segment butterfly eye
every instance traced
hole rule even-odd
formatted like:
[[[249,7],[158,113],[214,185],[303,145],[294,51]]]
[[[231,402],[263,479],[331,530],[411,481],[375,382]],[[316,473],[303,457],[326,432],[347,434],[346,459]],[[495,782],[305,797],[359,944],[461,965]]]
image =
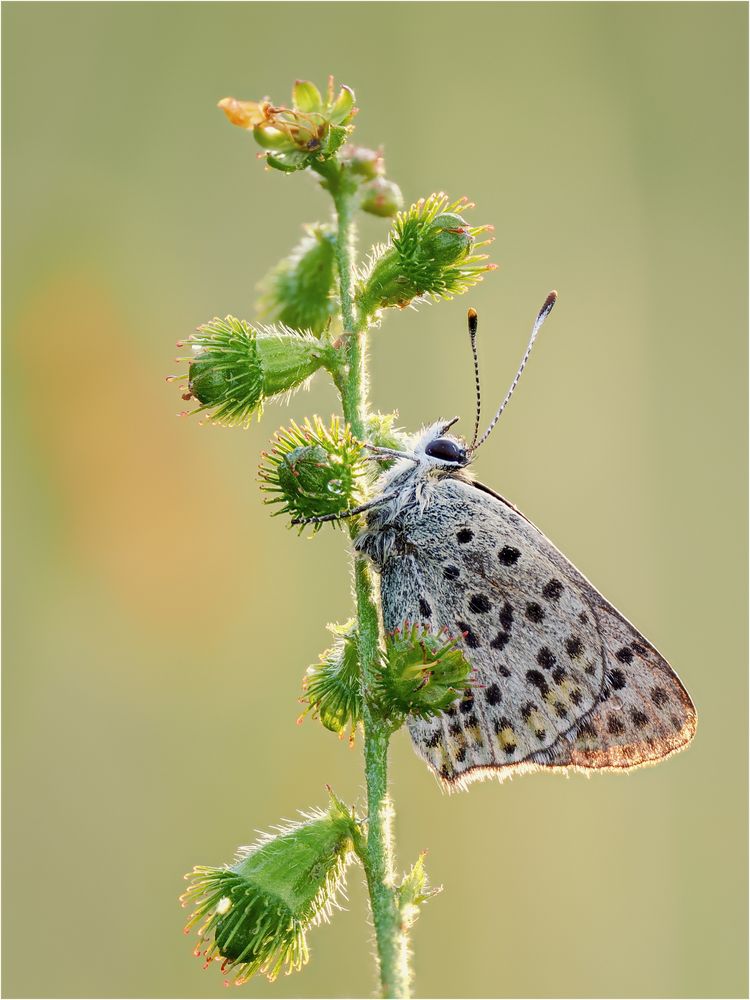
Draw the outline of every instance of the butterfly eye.
[[[453,440],[446,438],[439,438],[430,442],[425,449],[425,454],[436,459],[461,465],[466,464],[467,458],[467,454],[466,450]]]

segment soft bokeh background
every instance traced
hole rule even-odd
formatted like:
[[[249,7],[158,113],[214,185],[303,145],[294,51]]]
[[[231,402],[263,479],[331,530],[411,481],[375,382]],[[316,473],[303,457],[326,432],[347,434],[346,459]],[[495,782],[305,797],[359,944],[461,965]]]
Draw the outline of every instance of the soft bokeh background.
[[[690,752],[631,776],[532,776],[446,798],[399,733],[391,755],[400,862],[429,846],[431,875],[447,891],[427,907],[414,932],[420,996],[737,997],[746,995],[746,185],[746,6],[742,4],[40,4],[4,4],[5,650],[5,995],[23,997],[210,997],[224,994],[218,969],[202,973],[182,932],[181,878],[194,863],[221,863],[260,829],[324,800],[325,781],[352,800],[362,792],[360,757],[311,721],[295,727],[302,672],[327,642],[324,622],[347,617],[351,600],[343,536],[331,531],[308,543],[267,517],[254,477],[258,454],[280,422],[337,406],[324,378],[244,434],[175,419],[182,403],[163,377],[173,369],[174,341],[217,313],[254,317],[255,282],[329,206],[307,177],[264,173],[249,137],[228,125],[214,104],[224,95],[286,98],[295,76],[324,80],[329,71],[357,89],[359,142],[385,145],[389,170],[410,200],[439,188],[477,201],[472,220],[495,223],[498,270],[465,299],[391,316],[372,340],[373,400],[382,409],[398,407],[405,427],[460,411],[470,427],[473,382],[465,332],[466,305],[479,309],[486,400],[501,398],[523,349],[531,319],[551,286],[561,299],[513,405],[476,465],[479,476],[518,504],[671,659],[694,697],[702,721]],[[311,935],[313,958],[302,976],[244,987],[246,997],[368,996],[375,985],[360,873],[352,871],[349,910]],[[362,245],[385,235],[387,225],[368,217],[362,224]]]

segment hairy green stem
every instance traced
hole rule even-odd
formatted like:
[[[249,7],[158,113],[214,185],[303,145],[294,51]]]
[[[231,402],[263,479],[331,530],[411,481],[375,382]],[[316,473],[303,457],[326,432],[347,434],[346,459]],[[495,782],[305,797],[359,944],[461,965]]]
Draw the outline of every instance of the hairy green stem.
[[[380,625],[371,570],[364,558],[354,555],[354,565],[360,660],[364,693],[363,723],[368,829],[363,861],[366,875],[375,932],[380,971],[381,995],[385,998],[405,998],[409,996],[408,947],[394,880],[392,821],[393,810],[388,793],[387,773],[390,727],[373,713],[370,696],[380,646]],[[364,322],[356,313],[353,291],[353,244],[354,236],[352,191],[346,187],[346,178],[339,178],[339,183],[330,185],[337,213],[337,262],[339,277],[342,320],[346,338],[344,362],[336,377],[345,418],[356,436],[363,440],[366,435],[367,392]]]

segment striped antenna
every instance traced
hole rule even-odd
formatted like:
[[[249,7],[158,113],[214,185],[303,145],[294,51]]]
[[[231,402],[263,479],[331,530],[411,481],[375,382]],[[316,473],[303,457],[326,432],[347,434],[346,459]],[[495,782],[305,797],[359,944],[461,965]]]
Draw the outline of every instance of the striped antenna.
[[[481,412],[481,400],[480,377],[477,347],[477,334],[478,318],[477,313],[472,307],[468,311],[468,329],[470,338],[474,367],[476,400],[475,423],[471,449],[475,447],[478,437]]]
[[[518,383],[530,356],[535,341],[540,329],[553,307],[557,299],[557,292],[551,290],[536,318],[528,345],[518,370],[503,401],[488,427],[478,442],[470,447],[467,451],[472,452],[477,450],[487,439],[497,423],[506,407]]]

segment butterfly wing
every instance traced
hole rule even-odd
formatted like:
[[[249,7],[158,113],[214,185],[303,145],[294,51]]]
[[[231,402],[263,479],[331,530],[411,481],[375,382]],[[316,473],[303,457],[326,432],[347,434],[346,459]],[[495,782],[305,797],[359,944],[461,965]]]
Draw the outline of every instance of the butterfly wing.
[[[692,701],[668,663],[599,593],[535,526],[502,498],[478,484],[448,476],[432,486],[424,504],[403,509],[398,519],[396,541],[381,569],[381,595],[385,628],[392,631],[407,620],[462,633],[464,651],[474,670],[473,684],[461,700],[435,721],[409,720],[409,729],[417,751],[449,787],[481,778],[537,768],[626,769],[670,755],[690,741],[697,725]]]

